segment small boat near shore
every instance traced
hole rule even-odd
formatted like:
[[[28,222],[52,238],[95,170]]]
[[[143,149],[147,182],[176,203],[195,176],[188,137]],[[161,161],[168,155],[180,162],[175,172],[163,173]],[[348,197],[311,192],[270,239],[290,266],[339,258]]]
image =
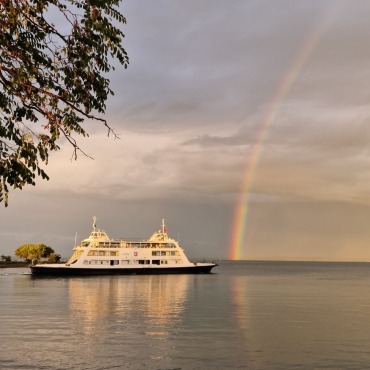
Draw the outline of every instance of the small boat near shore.
[[[164,220],[162,220],[162,225],[160,230],[156,232],[148,239],[139,241],[129,240],[114,240],[110,238],[105,231],[97,228],[96,223],[96,216],[93,219],[93,229],[89,237],[83,240],[79,245],[74,247],[73,254],[66,264],[37,264],[30,267],[32,274],[36,276],[69,276],[102,275],[165,274],[191,274],[210,273],[213,268],[217,266],[217,263],[211,262],[190,262],[186,256],[184,251],[176,240],[168,236]]]

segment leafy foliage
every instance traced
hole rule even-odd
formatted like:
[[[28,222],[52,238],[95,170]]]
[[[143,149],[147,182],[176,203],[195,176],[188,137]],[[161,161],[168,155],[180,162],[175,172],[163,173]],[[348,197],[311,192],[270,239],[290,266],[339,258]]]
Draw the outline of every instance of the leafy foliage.
[[[1,260],[5,262],[11,262],[11,256],[9,256],[1,255]]]
[[[60,261],[61,257],[60,255],[55,253],[51,253],[48,258],[48,262],[51,263],[58,263]]]
[[[77,159],[77,153],[82,151],[76,142],[75,135],[89,136],[81,124],[87,119],[95,120],[106,126],[109,134],[115,135],[105,119],[98,116],[105,112],[107,97],[114,92],[109,87],[109,79],[105,76],[113,68],[111,60],[116,60],[127,69],[128,57],[122,45],[124,35],[116,25],[127,23],[122,14],[117,10],[120,0],[20,0],[4,1],[0,0],[0,199],[7,207],[9,187],[22,189],[26,184],[35,185],[36,175],[48,180],[48,176],[39,164],[48,163],[49,152],[59,150],[58,142],[64,137],[73,146],[73,157]],[[57,19],[57,26],[51,22],[52,17]]]
[[[55,254],[54,250],[50,247],[45,245],[46,244],[26,244],[18,247],[15,252],[15,255],[21,258],[23,258],[30,262],[31,261],[35,259],[46,258],[50,256],[51,254]]]

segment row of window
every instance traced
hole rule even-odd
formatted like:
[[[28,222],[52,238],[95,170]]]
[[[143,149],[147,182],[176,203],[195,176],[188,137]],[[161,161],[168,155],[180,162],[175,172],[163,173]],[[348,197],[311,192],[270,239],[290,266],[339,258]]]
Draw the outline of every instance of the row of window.
[[[177,251],[152,251],[152,256],[179,256],[179,252]]]
[[[121,263],[123,265],[159,265],[168,264],[168,260],[121,260],[123,261],[115,260],[84,260],[83,264],[94,265],[112,265],[110,266],[118,265]],[[176,264],[180,264],[184,263],[182,259],[177,259],[175,260],[171,260],[171,262]]]
[[[173,243],[151,243],[133,242],[127,242],[126,245],[127,248],[176,248],[176,245]]]
[[[90,245],[96,248],[148,248],[176,248],[176,245],[172,243],[150,243],[128,242],[96,242],[83,242],[82,245],[83,247],[87,247]]]
[[[88,252],[88,256],[117,256],[119,255],[118,251],[100,250],[91,250],[89,251]],[[152,256],[178,256],[180,255],[178,251],[152,251]]]
[[[119,256],[118,251],[105,251],[99,250],[101,251],[95,250],[91,250],[88,252],[88,256]]]

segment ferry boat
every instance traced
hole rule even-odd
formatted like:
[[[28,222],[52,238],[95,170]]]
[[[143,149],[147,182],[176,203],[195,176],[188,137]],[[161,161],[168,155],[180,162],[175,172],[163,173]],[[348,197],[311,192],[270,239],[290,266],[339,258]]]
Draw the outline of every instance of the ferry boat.
[[[32,274],[38,276],[114,275],[151,274],[177,274],[210,273],[213,268],[218,265],[216,263],[194,262],[190,262],[186,256],[184,251],[176,240],[168,236],[164,220],[162,220],[162,225],[160,230],[156,232],[148,239],[140,241],[126,240],[114,240],[110,238],[105,231],[97,228],[96,223],[96,216],[93,219],[93,229],[89,237],[83,240],[79,245],[74,247],[74,252],[70,259],[64,264],[37,264],[30,267]]]

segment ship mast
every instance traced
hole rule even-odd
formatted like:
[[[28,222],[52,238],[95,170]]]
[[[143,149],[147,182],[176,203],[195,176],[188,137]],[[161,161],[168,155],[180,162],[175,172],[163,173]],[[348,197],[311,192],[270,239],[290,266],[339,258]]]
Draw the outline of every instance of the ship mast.
[[[96,231],[96,221],[97,219],[95,215],[93,218],[93,231]]]
[[[164,222],[164,219],[162,219],[162,233],[165,234],[167,233],[167,229]]]

